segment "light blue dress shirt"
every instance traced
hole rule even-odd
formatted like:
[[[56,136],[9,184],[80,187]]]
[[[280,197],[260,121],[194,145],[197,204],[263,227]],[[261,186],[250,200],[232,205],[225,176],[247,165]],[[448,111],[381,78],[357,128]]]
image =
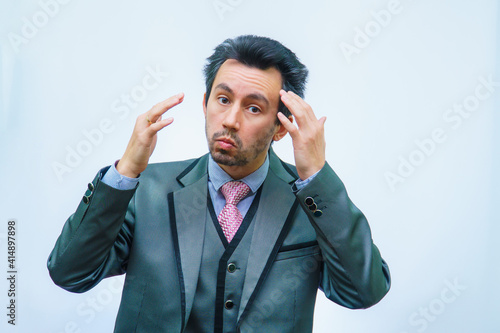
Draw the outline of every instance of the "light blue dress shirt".
[[[220,189],[226,182],[234,180],[209,156],[208,167],[208,188],[214,207],[215,212],[218,216],[225,204],[225,199]],[[243,217],[245,216],[252,203],[257,191],[264,181],[267,175],[269,167],[269,155],[267,155],[263,164],[255,171],[251,174],[239,180],[244,182],[251,188],[249,194],[238,203],[237,207],[240,211]],[[129,190],[135,188],[140,178],[132,178],[121,175],[116,169],[115,164],[111,166],[102,179],[104,183],[116,189],[123,190]],[[297,192],[302,189],[317,175],[319,171],[305,180],[298,179],[294,185]]]
[[[225,199],[220,189],[225,183],[233,180],[212,158],[209,154],[208,170],[209,176],[208,186],[211,198],[214,206],[214,210],[217,216],[219,215],[225,205]],[[237,204],[237,207],[240,211],[243,217],[245,216],[252,203],[257,191],[264,181],[267,175],[269,166],[269,158],[267,155],[264,163],[255,171],[251,174],[239,180],[243,182],[249,186],[251,190],[248,195]]]

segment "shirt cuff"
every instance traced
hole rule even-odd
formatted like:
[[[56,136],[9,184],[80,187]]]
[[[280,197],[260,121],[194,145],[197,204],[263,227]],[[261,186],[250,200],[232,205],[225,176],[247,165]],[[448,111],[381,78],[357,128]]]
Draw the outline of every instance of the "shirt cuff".
[[[102,181],[107,185],[119,190],[130,190],[135,188],[139,182],[139,178],[132,178],[125,176],[121,175],[116,169],[116,165],[118,161],[116,161],[108,170],[104,176],[103,175]]]
[[[311,182],[316,176],[319,172],[320,170],[318,171],[306,179],[305,180],[301,180],[300,178],[296,180],[292,187],[293,192],[295,193],[299,191]]]

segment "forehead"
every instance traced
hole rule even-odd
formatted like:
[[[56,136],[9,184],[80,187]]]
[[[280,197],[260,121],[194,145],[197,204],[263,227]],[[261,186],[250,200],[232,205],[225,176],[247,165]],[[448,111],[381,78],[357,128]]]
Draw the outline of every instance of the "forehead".
[[[228,59],[222,64],[217,73],[213,84],[213,88],[222,83],[223,83],[230,87],[234,92],[249,93],[253,91],[259,91],[259,92],[273,95],[278,94],[282,86],[282,80],[281,73],[274,66],[264,70],[258,68],[245,65],[233,59]]]

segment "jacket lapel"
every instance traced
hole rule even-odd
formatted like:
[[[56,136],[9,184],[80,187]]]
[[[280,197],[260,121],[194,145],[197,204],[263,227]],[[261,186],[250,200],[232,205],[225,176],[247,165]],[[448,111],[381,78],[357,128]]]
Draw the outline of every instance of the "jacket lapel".
[[[204,239],[206,221],[207,197],[207,183],[208,179],[207,168],[208,155],[205,155],[197,160],[176,178],[184,187],[178,190],[173,193],[173,205],[175,212],[175,229],[177,232],[178,253],[176,253],[178,264],[180,263],[179,272],[182,286],[184,290],[184,298],[183,321],[188,318],[191,310],[197,285],[201,263]],[[184,327],[187,322],[183,322]]]
[[[263,185],[259,206],[253,222],[255,224],[251,242],[244,284],[238,316],[238,323],[252,303],[263,281],[290,226],[290,221],[297,207],[296,199],[291,189],[291,185],[297,178],[289,168],[284,166],[271,148],[269,152],[270,160],[269,172]],[[184,302],[183,317],[183,328],[191,311],[199,277],[203,249],[206,220],[208,175],[207,170],[208,154],[195,161],[176,178],[183,187],[172,193],[172,205],[175,212],[175,217],[173,223],[177,234],[174,238],[177,243],[176,250]]]
[[[240,321],[243,314],[247,311],[256,295],[281,245],[290,225],[289,221],[291,218],[297,206],[295,196],[291,189],[291,185],[296,179],[290,170],[287,171],[277,156],[270,149],[270,168],[262,189],[262,193],[258,209],[253,223],[255,223],[249,255],[241,301],[238,316],[238,322]]]

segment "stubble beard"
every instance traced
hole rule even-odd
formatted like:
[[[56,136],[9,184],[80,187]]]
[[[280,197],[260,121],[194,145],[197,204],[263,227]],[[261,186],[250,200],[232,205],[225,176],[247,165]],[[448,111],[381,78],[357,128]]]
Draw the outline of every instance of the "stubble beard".
[[[250,147],[246,148],[243,145],[241,140],[237,134],[227,129],[214,133],[210,139],[208,136],[207,124],[205,128],[210,153],[214,161],[219,164],[227,166],[243,166],[256,159],[263,151],[267,150],[272,138],[274,134],[275,126],[271,127],[269,131],[263,136],[255,141]],[[224,136],[229,137],[236,143],[237,149],[236,153],[233,156],[230,151],[219,148],[215,148],[216,139]]]

